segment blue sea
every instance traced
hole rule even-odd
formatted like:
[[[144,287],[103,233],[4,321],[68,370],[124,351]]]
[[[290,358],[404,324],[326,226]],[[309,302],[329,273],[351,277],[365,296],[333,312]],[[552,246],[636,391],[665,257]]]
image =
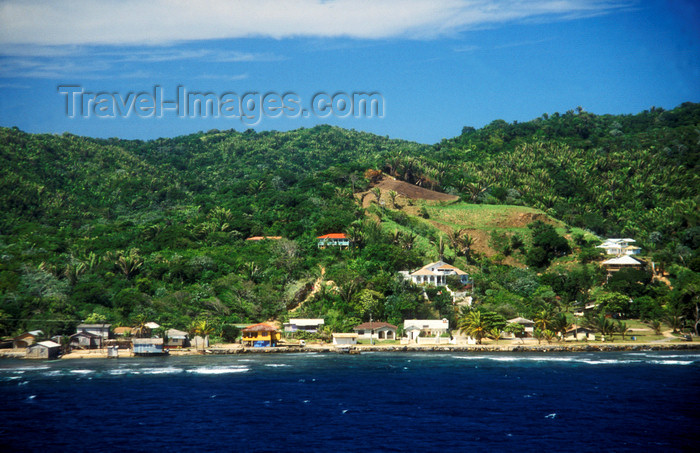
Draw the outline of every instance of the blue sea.
[[[53,361],[0,360],[0,451],[404,451],[626,451],[700,451],[700,352],[661,352],[575,353],[442,353],[285,354],[65,360]]]

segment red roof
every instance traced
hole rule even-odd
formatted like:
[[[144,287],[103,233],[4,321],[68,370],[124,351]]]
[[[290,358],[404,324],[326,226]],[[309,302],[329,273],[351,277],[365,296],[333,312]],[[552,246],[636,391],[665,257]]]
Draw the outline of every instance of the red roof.
[[[265,323],[260,323],[259,324],[251,325],[241,330],[245,332],[266,331],[278,331],[275,327]]]
[[[320,236],[316,239],[347,239],[347,236],[343,233],[332,233],[321,236]]]
[[[354,327],[353,330],[367,330],[378,329],[383,327],[387,327],[391,329],[397,329],[397,327],[391,324],[385,322],[377,321],[370,322],[366,322],[361,324]]]

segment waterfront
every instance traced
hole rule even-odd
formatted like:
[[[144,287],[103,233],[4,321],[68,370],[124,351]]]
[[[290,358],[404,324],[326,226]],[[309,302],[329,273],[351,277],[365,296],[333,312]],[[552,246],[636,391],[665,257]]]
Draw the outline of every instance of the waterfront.
[[[513,449],[532,450],[567,446],[586,451],[614,450],[679,451],[698,445],[694,430],[699,420],[696,410],[700,380],[700,353],[696,351],[540,353],[366,352],[359,356],[322,353],[201,357],[197,356],[148,358],[42,361],[0,360],[0,393],[4,402],[0,413],[5,421],[0,437],[3,447],[14,451],[161,450],[297,450],[433,450],[447,448]]]

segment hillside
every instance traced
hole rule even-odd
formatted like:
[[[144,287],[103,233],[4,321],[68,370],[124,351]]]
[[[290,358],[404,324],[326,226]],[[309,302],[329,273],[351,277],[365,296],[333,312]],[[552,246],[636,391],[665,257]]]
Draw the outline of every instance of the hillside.
[[[0,335],[36,327],[49,332],[70,332],[78,321],[88,318],[128,325],[145,318],[183,329],[199,318],[212,321],[220,334],[224,324],[285,318],[288,309],[306,300],[297,315],[326,318],[328,327],[343,331],[370,315],[396,323],[407,317],[455,316],[448,300],[434,292],[426,302],[421,291],[397,279],[397,271],[415,269],[441,256],[470,271],[477,282],[475,299],[501,314],[532,316],[543,307],[580,303],[613,292],[628,297],[646,297],[648,312],[656,316],[676,301],[688,320],[693,316],[687,305],[696,296],[677,282],[695,278],[699,265],[697,144],[698,105],[688,103],[670,112],[655,110],[632,116],[598,116],[584,112],[555,115],[520,124],[494,123],[480,130],[466,128],[460,136],[429,146],[326,126],[287,132],[213,131],[168,139],[141,141],[23,133],[15,128],[0,130]],[[648,272],[607,283],[597,264],[596,240],[589,230],[600,235],[631,235],[660,269],[666,269],[674,290],[652,283]],[[348,251],[318,249],[314,237],[331,232],[346,232],[357,245]],[[535,261],[539,235],[555,241],[560,235],[568,246]],[[245,241],[249,236],[283,236],[279,241]],[[333,281],[319,290],[307,300],[315,282]]]

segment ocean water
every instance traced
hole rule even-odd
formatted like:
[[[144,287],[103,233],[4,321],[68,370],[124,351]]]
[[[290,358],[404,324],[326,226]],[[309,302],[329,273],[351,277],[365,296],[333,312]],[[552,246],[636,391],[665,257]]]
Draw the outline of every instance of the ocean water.
[[[372,353],[358,355],[322,354],[259,354],[229,356],[98,359],[51,361],[0,360],[0,451],[404,451],[567,451],[699,451],[700,352],[560,353]]]

